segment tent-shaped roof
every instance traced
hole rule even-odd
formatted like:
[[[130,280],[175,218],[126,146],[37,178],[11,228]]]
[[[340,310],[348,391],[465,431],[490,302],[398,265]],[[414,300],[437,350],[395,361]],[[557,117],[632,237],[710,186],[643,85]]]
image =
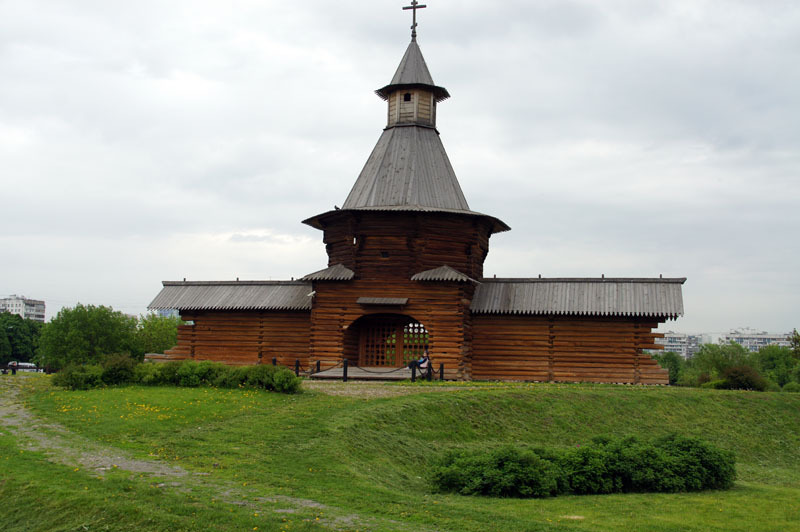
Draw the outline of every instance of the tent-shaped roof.
[[[423,87],[433,92],[437,101],[444,100],[450,96],[447,90],[442,87],[436,86],[429,71],[416,40],[412,39],[390,83],[376,92],[382,99],[386,100],[389,94],[394,91],[402,88],[419,87]]]

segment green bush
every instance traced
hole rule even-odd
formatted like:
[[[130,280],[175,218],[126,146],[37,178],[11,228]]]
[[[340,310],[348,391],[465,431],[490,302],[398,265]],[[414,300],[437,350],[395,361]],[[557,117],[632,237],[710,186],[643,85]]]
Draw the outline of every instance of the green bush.
[[[301,379],[287,368],[269,365],[241,366],[237,367],[209,361],[176,361],[164,363],[137,363],[128,356],[116,354],[107,357],[102,366],[70,366],[58,374],[54,379],[54,384],[73,389],[86,389],[104,384],[114,384],[135,383],[145,385],[167,385],[185,387],[212,386],[223,388],[234,388],[249,387],[284,393],[295,393],[300,389]],[[100,375],[95,383],[94,375],[98,370]]]
[[[161,371],[159,367],[163,365],[150,362],[146,362],[136,365],[134,371],[133,382],[138,384],[147,385],[156,385],[161,383]]]
[[[137,362],[132,359],[128,353],[115,353],[105,357],[101,365],[102,369],[102,380],[107,385],[126,384],[134,381],[134,370]]]
[[[540,457],[532,451],[525,451],[510,447],[504,447],[488,453],[472,453],[464,451],[451,452],[442,459],[438,466],[434,467],[432,480],[439,490],[456,492],[465,495],[482,495],[506,497],[544,497],[555,495],[558,490],[558,480],[561,476],[556,464]]]
[[[786,384],[785,384],[782,389],[783,392],[792,393],[800,393],[800,383],[794,382],[790,382]]]
[[[629,492],[678,492],[730,488],[735,478],[735,459],[732,453],[718,449],[698,439],[670,436],[651,442],[643,442],[635,438],[616,440],[597,438],[589,445],[561,451],[536,449],[526,451],[508,447],[493,451],[456,451],[447,454],[432,467],[431,480],[436,489],[468,495],[475,494],[495,496],[526,497],[542,497],[559,494],[599,494]]]
[[[725,389],[765,391],[769,383],[751,366],[743,365],[726,368],[722,373],[724,384],[721,386]]]
[[[178,371],[185,362],[177,361],[174,361],[158,364],[160,376],[158,384],[179,386],[179,382]]]
[[[293,394],[299,391],[302,380],[294,374],[295,373],[287,368],[282,368],[273,375],[274,387],[274,391],[287,394]]]
[[[103,368],[98,365],[84,365],[70,364],[53,376],[53,384],[62,387],[72,390],[85,390],[100,387],[104,384],[102,378],[103,372]]]
[[[230,366],[226,366],[216,377],[212,384],[217,387],[222,388],[236,388],[244,386],[248,377],[249,367],[245,366],[234,367]]]
[[[273,378],[278,370],[278,366],[266,365],[256,365],[247,368],[247,376],[244,385],[251,387],[269,390],[274,390],[274,382]]]

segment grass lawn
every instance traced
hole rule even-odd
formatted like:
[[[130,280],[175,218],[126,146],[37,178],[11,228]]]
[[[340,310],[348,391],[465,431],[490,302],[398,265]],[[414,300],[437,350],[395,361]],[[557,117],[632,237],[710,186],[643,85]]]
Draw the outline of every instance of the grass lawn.
[[[337,383],[322,389],[290,396],[249,390],[126,387],[77,392],[52,389],[46,378],[27,377],[21,397],[35,417],[26,423],[63,446],[60,460],[29,432],[0,424],[0,498],[0,530],[372,530],[528,531],[543,530],[766,530],[800,530],[800,395],[672,388],[601,385],[517,384],[454,385]],[[700,437],[737,454],[739,478],[733,490],[683,494],[637,494],[563,497],[529,500],[468,497],[432,493],[426,478],[426,465],[441,452],[452,447],[487,448],[509,442],[559,447],[580,445],[597,435],[655,437],[672,432]],[[141,471],[136,461],[178,467],[176,475]],[[114,459],[115,452],[129,460],[124,464],[101,465]],[[79,451],[75,458],[64,458],[65,447]]]

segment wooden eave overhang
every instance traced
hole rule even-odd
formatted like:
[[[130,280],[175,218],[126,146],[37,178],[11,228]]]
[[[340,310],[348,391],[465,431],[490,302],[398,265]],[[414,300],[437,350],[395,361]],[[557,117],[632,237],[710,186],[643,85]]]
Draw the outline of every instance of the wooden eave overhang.
[[[324,230],[329,225],[349,216],[355,216],[360,213],[369,212],[393,212],[443,214],[454,214],[483,219],[490,224],[492,234],[511,230],[509,226],[499,219],[492,216],[477,212],[452,209],[444,209],[419,205],[399,205],[397,206],[383,206],[367,207],[348,209],[336,209],[319,214],[302,221],[305,224],[320,230]]]
[[[615,316],[675,319],[683,315],[682,285],[687,278],[502,278],[484,278],[477,287],[470,309],[475,314],[565,315],[586,316]]]
[[[302,281],[347,281],[352,280],[355,276],[354,272],[340,263],[307,275],[299,279]]]
[[[443,87],[421,83],[404,83],[402,84],[389,84],[379,89],[375,90],[375,94],[385,101],[388,100],[389,95],[395,92],[408,90],[419,89],[429,91],[433,94],[437,103],[449,98],[450,98],[449,92]]]
[[[443,266],[436,268],[423,271],[413,275],[411,278],[412,281],[428,282],[470,282],[480,284],[480,283],[463,273],[447,265],[443,265]]]

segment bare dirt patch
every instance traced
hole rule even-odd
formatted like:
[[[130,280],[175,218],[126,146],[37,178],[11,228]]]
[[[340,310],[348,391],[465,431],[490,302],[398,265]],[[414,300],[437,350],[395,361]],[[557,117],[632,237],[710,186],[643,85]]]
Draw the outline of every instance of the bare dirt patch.
[[[403,396],[421,393],[442,392],[450,392],[471,388],[461,384],[429,386],[401,385],[382,382],[352,381],[344,382],[340,381],[318,380],[307,379],[303,381],[302,388],[306,390],[312,390],[330,395],[371,398],[378,398]]]

